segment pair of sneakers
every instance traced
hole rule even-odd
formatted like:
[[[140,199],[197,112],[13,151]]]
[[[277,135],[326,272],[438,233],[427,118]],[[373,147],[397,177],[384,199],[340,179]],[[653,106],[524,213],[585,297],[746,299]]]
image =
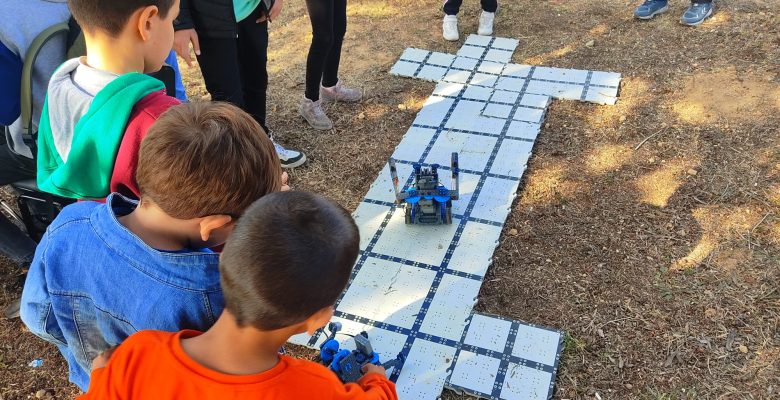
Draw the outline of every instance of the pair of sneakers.
[[[335,86],[329,87],[320,86],[320,98],[315,101],[309,99],[304,96],[299,106],[299,114],[309,123],[311,127],[317,130],[329,130],[333,128],[333,124],[322,108],[322,103],[331,101],[346,102],[359,102],[362,98],[362,94],[359,90],[350,88],[343,86],[339,79]]]
[[[445,40],[451,41],[455,41],[459,40],[458,20],[456,15],[445,15],[443,22],[443,36]],[[489,36],[493,34],[493,28],[495,16],[495,12],[488,12],[483,10],[479,19],[478,35]]]
[[[707,18],[713,14],[713,2],[697,2],[694,0],[682,16],[679,23],[690,26],[696,26],[700,24]],[[648,20],[664,12],[668,11],[668,0],[645,0],[643,4],[636,8],[634,12],[634,16],[639,19]]]

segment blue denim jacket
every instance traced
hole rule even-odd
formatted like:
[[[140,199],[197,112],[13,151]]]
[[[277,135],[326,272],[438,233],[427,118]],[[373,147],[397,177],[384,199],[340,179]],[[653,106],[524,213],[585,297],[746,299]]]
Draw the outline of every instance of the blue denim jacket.
[[[105,203],[81,202],[66,207],[50,226],[39,245],[27,277],[22,297],[21,319],[34,334],[56,345],[69,364],[70,380],[84,391],[88,389],[92,359],[102,351],[121,342],[130,335],[141,330],[152,329],[173,332],[188,329],[204,331],[214,324],[224,305],[219,279],[218,264],[219,255],[211,252],[170,253],[153,249],[119,223],[117,217],[128,214],[138,204],[117,194],[112,194]]]

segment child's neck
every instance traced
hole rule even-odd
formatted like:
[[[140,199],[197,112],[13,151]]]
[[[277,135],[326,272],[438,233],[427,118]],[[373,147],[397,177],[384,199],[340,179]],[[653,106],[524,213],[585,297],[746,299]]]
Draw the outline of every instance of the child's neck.
[[[195,361],[211,370],[230,375],[249,375],[258,374],[269,370],[276,366],[279,360],[279,350],[290,337],[290,329],[285,329],[273,331],[262,331],[249,327],[239,327],[229,311],[224,311],[216,323],[206,332],[198,336],[182,340],[181,344],[184,351]]]
[[[118,218],[119,222],[148,245],[154,249],[166,251],[176,251],[191,247],[188,232],[187,221],[178,220],[168,215],[153,203],[146,203],[142,202],[129,214]]]
[[[144,61],[143,56],[136,43],[131,40],[124,34],[120,34],[117,38],[110,37],[102,33],[97,33],[93,35],[85,33],[85,38],[87,49],[86,64],[93,68],[113,73],[119,75],[135,72],[144,73]]]

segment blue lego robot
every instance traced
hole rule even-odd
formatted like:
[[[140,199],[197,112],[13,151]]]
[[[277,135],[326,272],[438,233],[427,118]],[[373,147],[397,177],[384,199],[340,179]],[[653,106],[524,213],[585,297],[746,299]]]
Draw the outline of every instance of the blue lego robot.
[[[389,159],[389,165],[397,204],[405,203],[405,224],[435,225],[452,223],[452,200],[459,199],[459,182],[458,153],[453,152],[451,158],[452,184],[453,189],[449,190],[440,182],[438,172],[439,164],[433,164],[429,167],[424,167],[418,163],[413,163],[414,173],[414,178],[410,187],[399,193],[397,172],[395,160]]]
[[[323,364],[333,371],[343,383],[355,382],[363,376],[362,367],[369,363],[382,366],[387,370],[391,368],[399,368],[406,358],[400,352],[396,359],[380,364],[378,353],[374,352],[366,332],[353,336],[356,347],[356,350],[341,349],[339,343],[335,338],[336,334],[341,330],[342,326],[339,322],[331,322],[328,326],[329,335],[320,347],[320,358]]]

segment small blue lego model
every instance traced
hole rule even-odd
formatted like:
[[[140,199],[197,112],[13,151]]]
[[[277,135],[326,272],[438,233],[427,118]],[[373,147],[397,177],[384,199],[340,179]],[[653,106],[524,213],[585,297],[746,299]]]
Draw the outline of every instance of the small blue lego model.
[[[326,339],[320,347],[320,358],[323,364],[333,371],[343,383],[356,382],[363,376],[362,367],[367,364],[371,364],[380,365],[387,370],[391,368],[397,368],[401,366],[406,359],[401,352],[396,359],[387,362],[383,364],[380,363],[378,354],[374,352],[366,332],[362,332],[357,335],[347,335],[353,337],[356,346],[356,350],[341,349],[339,343],[335,338],[336,334],[341,330],[342,326],[339,322],[332,322],[328,324],[327,330],[330,332]]]
[[[451,158],[452,184],[453,190],[448,189],[440,183],[438,174],[439,164],[433,164],[429,167],[424,167],[418,163],[413,164],[414,178],[410,187],[399,193],[397,172],[395,160],[389,159],[389,165],[397,204],[405,203],[405,224],[422,224],[427,225],[452,224],[452,200],[459,199],[459,182],[458,153],[453,152]]]

